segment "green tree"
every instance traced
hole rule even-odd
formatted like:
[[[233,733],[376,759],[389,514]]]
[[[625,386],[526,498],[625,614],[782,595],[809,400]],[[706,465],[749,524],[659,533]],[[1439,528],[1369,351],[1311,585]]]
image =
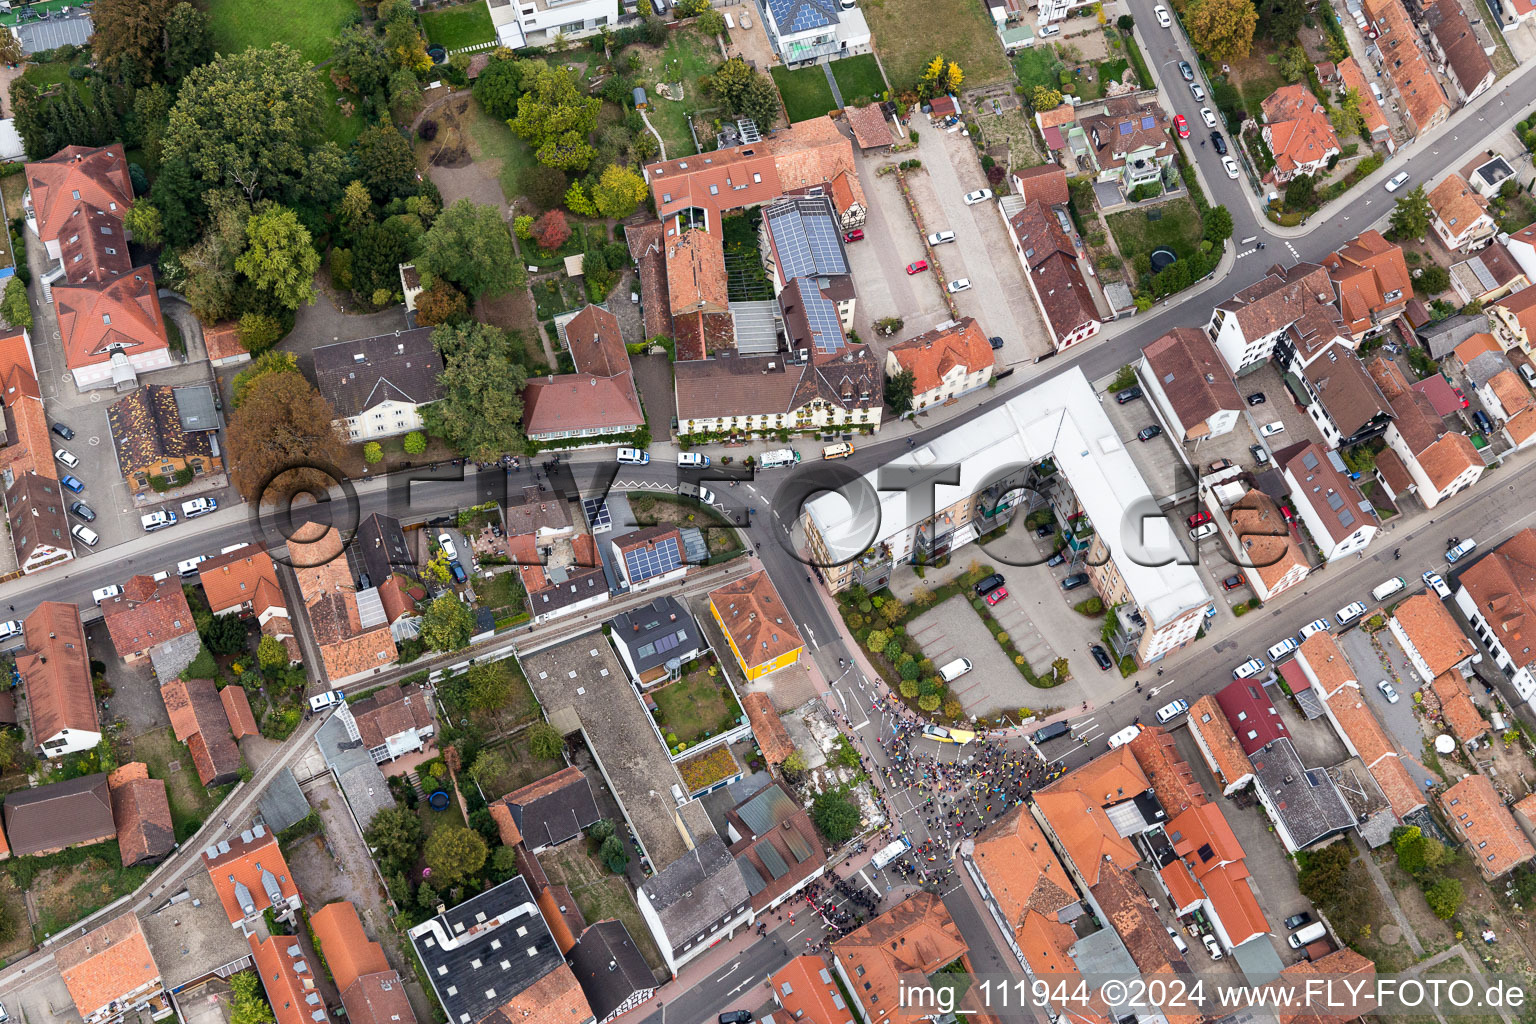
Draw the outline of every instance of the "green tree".
[[[0,318],[14,328],[32,329],[33,318],[26,287],[18,277],[12,276],[6,283],[3,294],[0,298]]]
[[[1242,60],[1248,56],[1258,18],[1251,0],[1190,0],[1184,11],[1185,24],[1196,47],[1210,62],[1219,64]]]
[[[1455,915],[1463,900],[1463,891],[1461,882],[1454,878],[1445,877],[1436,881],[1425,890],[1425,899],[1433,913],[1442,920],[1448,920]]]
[[[903,370],[893,375],[887,375],[884,386],[884,401],[894,415],[900,416],[911,410],[913,406],[915,381],[915,373],[911,370]]]
[[[275,637],[270,635],[263,635],[258,645],[257,656],[259,666],[265,671],[269,671],[283,667],[289,664],[289,657],[287,649],[283,643]]]
[[[1274,59],[1276,64],[1282,75],[1289,82],[1297,82],[1308,77],[1313,65],[1312,60],[1303,47],[1296,45],[1287,48]]]
[[[602,818],[595,822],[586,829],[586,834],[588,838],[600,843],[616,833],[616,829],[612,820],[607,818]]]
[[[479,833],[462,826],[444,826],[436,829],[427,840],[423,856],[431,869],[433,881],[439,885],[447,886],[474,875],[484,866],[488,853],[487,843]]]
[[[247,248],[235,261],[236,268],[284,308],[293,309],[315,302],[314,276],[320,266],[320,256],[314,247],[310,233],[299,221],[294,210],[278,206],[252,216],[247,223]]]
[[[240,317],[238,329],[241,343],[254,357],[263,354],[287,333],[288,326],[277,318],[264,313],[247,312]]]
[[[489,787],[492,782],[510,771],[510,762],[505,754],[494,748],[486,748],[479,753],[470,769],[470,774],[482,788]]]
[[[751,67],[740,57],[733,57],[723,63],[700,84],[722,103],[731,116],[751,118],[764,133],[771,128],[778,118],[780,107],[780,99],[776,88],[768,76]]]
[[[622,874],[628,862],[628,855],[622,840],[617,835],[610,835],[600,844],[599,855],[611,872],[618,874]]]
[[[262,993],[259,980],[253,971],[242,971],[229,977],[231,993],[230,1010],[230,1024],[271,1024],[275,1019],[273,1012]]]
[[[1420,269],[1418,275],[1414,280],[1414,289],[1429,297],[1441,294],[1451,287],[1449,272],[1443,267],[1435,263]]]
[[[337,214],[343,228],[349,232],[355,232],[359,227],[373,220],[373,201],[366,185],[361,180],[353,180],[344,188],[337,210]]]
[[[94,32],[91,42],[92,55],[108,73],[130,85],[147,85],[154,76],[164,44],[164,28],[177,0],[100,0],[92,6],[91,17]]]
[[[1299,210],[1310,209],[1315,203],[1316,194],[1314,178],[1309,174],[1297,174],[1286,184],[1285,203],[1287,207],[1293,210]]]
[[[364,130],[353,144],[352,159],[359,175],[371,195],[379,197],[381,202],[415,193],[417,186],[417,166],[411,143],[386,119]]]
[[[697,24],[699,31],[708,36],[718,36],[725,31],[725,21],[722,13],[711,8],[700,14]]]
[[[1031,92],[1031,106],[1037,112],[1042,112],[1054,109],[1062,104],[1062,93],[1057,89],[1042,85],[1036,85]]]
[[[811,810],[811,816],[818,830],[832,845],[838,845],[852,838],[857,832],[861,824],[861,816],[857,807],[841,791],[829,790],[819,794],[814,798]]]
[[[443,398],[426,407],[424,415],[429,431],[465,456],[485,461],[525,450],[525,441],[520,429],[523,407],[522,391],[526,378],[525,368],[511,361],[512,345],[499,328],[477,323],[439,325],[432,338],[446,364],[439,377]]]
[[[513,696],[515,679],[503,661],[474,664],[455,688],[456,694],[463,704],[474,710],[489,711],[507,704]]]
[[[557,729],[546,722],[537,722],[528,731],[530,753],[536,758],[543,760],[552,760],[559,757],[564,747],[564,739]]]
[[[422,617],[419,634],[423,642],[431,649],[444,652],[460,650],[468,646],[475,627],[474,615],[467,606],[453,594],[446,594],[430,603]]]
[[[1390,220],[1390,227],[1393,234],[1397,239],[1402,240],[1424,237],[1428,231],[1432,212],[1423,184],[1416,186],[1403,196],[1397,199]]]
[[[339,149],[325,138],[325,106],[319,79],[296,51],[282,42],[223,55],[187,74],[170,113],[164,144],[166,159],[185,160],[192,173],[209,185],[230,185],[240,190],[251,203],[263,198],[307,200],[326,204],[336,197],[343,160]]]
[[[1298,885],[1303,895],[1316,904],[1338,904],[1350,899],[1355,883],[1353,877],[1352,851],[1348,844],[1336,843],[1316,849],[1298,853]]]
[[[271,351],[255,357],[251,364],[237,373],[231,383],[231,403],[233,408],[238,409],[243,401],[247,390],[259,380],[267,375],[281,373],[298,373],[296,354],[284,351]]]
[[[563,199],[567,207],[577,215],[594,217],[598,215],[597,207],[588,196],[580,181],[572,181]]]
[[[646,198],[647,188],[644,179],[637,173],[629,168],[609,165],[603,172],[597,184],[593,187],[591,197],[600,212],[605,217],[621,220],[631,215]]]
[[[539,163],[569,171],[583,171],[596,153],[587,138],[595,128],[598,111],[603,103],[599,97],[585,95],[575,74],[564,67],[529,61],[523,72],[524,94],[519,98],[517,114],[509,123],[514,133],[528,141]]]
[[[569,177],[561,169],[540,165],[524,171],[520,178],[520,183],[528,198],[541,210],[549,210],[558,206],[564,201],[570,185]]]
[[[333,78],[339,78],[338,87],[361,96],[371,97],[387,84],[394,67],[380,36],[369,28],[359,24],[346,27],[332,43],[332,53],[329,67],[333,72]]]
[[[1233,230],[1233,221],[1229,210],[1223,205],[1209,209],[1206,213],[1204,227],[1204,236],[1214,244],[1218,245],[1231,237]]]
[[[1330,112],[1330,118],[1338,135],[1343,139],[1354,135],[1366,139],[1366,129],[1364,117],[1361,108],[1361,98],[1357,89],[1349,88],[1344,91],[1339,106]]]
[[[404,870],[413,865],[420,851],[424,837],[424,829],[420,818],[413,812],[401,805],[384,809],[377,812],[364,833],[365,840],[383,864],[389,865],[391,870]]]
[[[193,69],[211,61],[215,53],[209,13],[188,2],[179,2],[171,10],[165,24],[163,62],[165,79],[177,84]]]
[[[1269,40],[1278,46],[1294,40],[1306,17],[1305,0],[1259,0],[1257,6],[1258,30]]]
[[[523,92],[522,79],[522,61],[510,58],[493,58],[481,72],[473,85],[473,95],[487,113],[500,120],[509,120],[517,114],[517,103]]]
[[[497,209],[491,206],[480,206],[465,198],[456,202],[441,213],[423,239],[415,265],[423,272],[447,279],[473,298],[486,294],[498,294],[513,284],[519,266],[511,237]]]
[[[415,899],[418,907],[426,913],[435,915],[440,901],[440,896],[434,887],[427,881],[423,881],[417,890]]]
[[[674,15],[679,20],[698,16],[710,9],[709,0],[679,0],[674,6]]]
[[[364,456],[365,462],[371,465],[381,462],[383,458],[383,450],[381,445],[377,442],[367,442],[364,446]]]
[[[157,207],[148,198],[141,198],[124,213],[123,220],[124,226],[135,242],[148,247],[159,246],[163,240],[164,231],[162,217]]]

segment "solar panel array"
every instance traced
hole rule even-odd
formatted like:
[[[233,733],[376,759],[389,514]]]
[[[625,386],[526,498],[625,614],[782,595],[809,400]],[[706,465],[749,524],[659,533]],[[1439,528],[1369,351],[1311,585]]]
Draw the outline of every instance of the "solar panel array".
[[[1134,125],[1130,122],[1121,122],[1119,125],[1119,135],[1126,136],[1132,134],[1134,130]]]
[[[766,214],[784,280],[817,275],[846,275],[849,270],[841,244],[839,226],[824,203],[816,203],[809,211],[793,200],[770,209]]]
[[[829,11],[805,0],[770,0],[770,7],[782,34],[789,35],[826,26],[833,24],[836,19]]]
[[[789,867],[777,849],[771,843],[765,842],[758,845],[757,850],[760,858],[775,881],[788,873]]]
[[[839,351],[846,343],[836,305],[820,293],[813,285],[806,284],[801,287],[801,295],[807,319],[813,334],[813,341],[816,351],[824,354]]]
[[[624,552],[625,561],[631,583],[637,583],[679,568],[682,564],[676,537],[667,537],[653,546],[638,548]]]
[[[1154,117],[1145,115],[1141,117],[1141,128],[1144,130],[1150,130],[1154,125]]]
[[[610,513],[605,500],[600,498],[583,499],[583,511],[588,522],[590,531],[594,534],[609,531],[612,526]]]

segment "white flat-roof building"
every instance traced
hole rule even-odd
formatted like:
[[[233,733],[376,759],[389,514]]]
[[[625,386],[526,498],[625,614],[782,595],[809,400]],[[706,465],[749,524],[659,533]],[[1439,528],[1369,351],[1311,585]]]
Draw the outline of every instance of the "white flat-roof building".
[[[1145,664],[1157,660],[1194,639],[1212,600],[1129,454],[1082,371],[1075,368],[1014,397],[1010,402],[897,458],[863,478],[869,487],[824,493],[805,505],[802,519],[810,549],[834,593],[857,584],[873,590],[885,585],[895,563],[929,563],[1007,524],[1019,509],[1049,507],[1055,512],[1076,570],[1086,573],[1107,606],[1116,606],[1119,627],[1114,646]]]

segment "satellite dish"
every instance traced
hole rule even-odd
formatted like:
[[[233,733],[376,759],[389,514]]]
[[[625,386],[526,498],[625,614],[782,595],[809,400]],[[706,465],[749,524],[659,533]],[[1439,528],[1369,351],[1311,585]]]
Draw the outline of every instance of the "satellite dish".
[[[1447,734],[1441,734],[1435,738],[1434,745],[1437,752],[1441,754],[1450,754],[1455,750],[1456,742],[1453,737]]]

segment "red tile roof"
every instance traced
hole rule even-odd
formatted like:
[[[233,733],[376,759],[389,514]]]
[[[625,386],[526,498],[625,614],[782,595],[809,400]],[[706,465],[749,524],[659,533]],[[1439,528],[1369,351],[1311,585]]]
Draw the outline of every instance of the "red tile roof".
[[[852,1024],[853,1018],[852,1011],[841,996],[837,984],[826,961],[821,956],[803,955],[791,960],[770,977],[770,986],[776,1001],[792,1021],[802,1021],[806,1024]]]
[[[203,861],[231,923],[238,924],[247,917],[236,893],[237,884],[244,886],[250,893],[255,905],[253,916],[259,916],[271,903],[264,877],[269,874],[285,901],[298,896],[298,890],[274,835],[268,832],[249,841],[237,836],[228,840],[229,849],[211,858],[204,852]]]
[[[1303,960],[1282,969],[1282,981],[1301,987],[1313,976],[1326,979],[1329,984],[1357,985],[1364,978],[1375,978],[1375,964],[1352,949],[1343,948],[1313,961]],[[1375,1009],[1374,985],[1367,984],[1359,1000],[1343,1000],[1347,1005],[1331,1010],[1320,1000],[1312,1000],[1305,1010],[1293,1013],[1278,1013],[1278,1024],[1343,1024],[1371,1013]]]
[[[277,587],[278,582],[273,561],[265,550],[257,546],[246,546],[231,552],[209,558],[199,566],[199,579],[211,610],[216,614],[248,606],[254,601],[258,587],[263,580]]]
[[[259,730],[253,716],[244,687],[238,684],[229,684],[218,692],[234,739],[238,740],[250,735],[259,735]]]
[[[82,1018],[99,1013],[116,1001],[132,1004],[155,993],[161,986],[160,970],[155,962],[137,916],[128,911],[58,949],[54,955],[54,964]]]
[[[1145,792],[1150,786],[1127,747],[1120,747],[1072,772],[1034,795],[1034,806],[1038,816],[1049,826],[1057,841],[1089,886],[1096,884],[1106,861],[1128,868],[1139,862],[1139,855],[1127,839],[1119,835],[1105,813],[1104,808]]]
[[[1448,671],[1435,678],[1430,687],[1440,702],[1442,719],[1455,737],[1463,742],[1469,742],[1488,732],[1489,724],[1481,715],[1472,700],[1469,686],[1459,672]]]
[[[1178,754],[1173,736],[1159,727],[1148,725],[1127,745],[1150,782],[1159,802],[1170,816],[1177,815],[1187,809],[1207,802],[1207,797],[1186,761]]]
[[[397,973],[392,970],[361,977],[341,994],[349,1024],[417,1024],[405,987]]]
[[[1071,880],[1028,809],[1018,804],[979,834],[974,841],[973,859],[1004,918],[1016,929],[1022,926],[1026,915],[1032,911],[1056,920],[1059,912],[1080,901]]]
[[[894,140],[891,128],[878,103],[871,103],[865,106],[845,108],[844,114],[854,135],[855,140],[861,149],[881,148],[892,145]]]
[[[1243,753],[1250,756],[1276,738],[1289,737],[1289,732],[1263,686],[1256,680],[1238,680],[1229,684],[1214,696],[1241,747]]]
[[[903,370],[910,370],[914,375],[914,395],[919,396],[942,386],[947,376],[957,369],[965,376],[994,366],[993,352],[986,336],[974,318],[964,316],[951,327],[930,331],[890,347],[887,351]]]
[[[1188,717],[1188,723],[1191,730],[1200,740],[1199,744],[1217,778],[1226,786],[1231,786],[1253,774],[1253,767],[1214,696],[1208,694],[1201,697],[1192,705]]]
[[[356,909],[351,902],[339,901],[325,905],[311,914],[310,923],[321,954],[339,991],[344,991],[361,976],[389,971],[389,966],[380,944],[368,939]]]
[[[214,681],[178,678],[162,685],[161,695],[177,739],[186,743],[195,767],[205,787],[230,781],[239,776],[242,759]]]
[[[101,733],[85,637],[78,607],[72,604],[45,600],[23,622],[26,647],[15,655],[16,668],[21,677],[30,715],[32,740],[39,745],[66,732]]]
[[[593,1013],[574,974],[568,965],[562,963],[558,968],[543,976],[483,1018],[480,1024],[585,1024],[593,1019]]]
[[[1267,123],[1264,130],[1269,140],[1278,172],[1284,177],[1288,177],[1307,167],[1324,162],[1329,156],[1341,151],[1338,138],[1321,105],[1305,85],[1299,83],[1283,87],[1264,100],[1262,105]]]
[[[765,569],[708,592],[709,601],[727,636],[735,645],[747,667],[756,668],[804,647],[804,641]]]
[[[1359,108],[1365,123],[1367,133],[1372,134],[1389,129],[1389,123],[1371,91],[1367,80],[1355,58],[1351,56],[1337,64],[1337,72],[1342,85],[1347,89],[1353,89],[1359,97]]]
[[[1060,165],[1048,163],[1031,168],[1015,171],[1013,175],[1025,202],[1041,202],[1048,206],[1067,204],[1070,197],[1065,170]]]
[[[1442,792],[1439,798],[1442,809],[1454,830],[1467,845],[1480,871],[1487,878],[1495,878],[1536,857],[1536,849],[1520,828],[1490,780],[1482,774],[1471,774]]]
[[[1396,605],[1393,616],[1396,625],[1409,640],[1429,667],[1431,678],[1447,671],[1469,658],[1476,652],[1471,642],[1460,629],[1439,597],[1431,592],[1421,592]]]
[[[742,707],[747,715],[756,741],[764,757],[771,766],[779,765],[794,752],[795,746],[777,711],[773,707],[767,694],[760,692],[751,692],[742,697]]]
[[[57,238],[79,205],[121,215],[133,205],[133,190],[123,145],[114,144],[98,148],[70,146],[43,160],[26,164],[25,170],[31,202],[40,238],[46,242]]]
[[[123,586],[123,593],[101,602],[101,609],[116,650],[121,657],[127,657],[145,652],[150,648],[196,632],[196,626],[178,577],[172,576],[158,583],[149,575],[132,576]]]
[[[261,980],[277,1024],[314,1024],[311,1015],[316,1009],[324,1011],[323,999],[318,991],[314,965],[307,962],[301,952],[293,953],[288,951],[302,949],[291,936],[273,935],[263,941],[257,934],[248,934],[247,938],[255,961],[255,967]],[[301,974],[298,969],[301,964],[305,969]]]
[[[1382,52],[1384,68],[1398,92],[1407,125],[1415,135],[1423,134],[1445,119],[1450,108],[1419,42],[1419,35],[1400,0],[1365,0],[1365,11],[1377,25],[1379,34],[1375,42]]]
[[[918,892],[830,946],[847,975],[859,979],[858,998],[869,1013],[871,1024],[879,1024],[896,1017],[904,1017],[908,1011],[902,1009],[900,978],[912,972],[926,976],[964,956],[969,950],[945,905],[932,893]]]
[[[175,848],[176,842],[165,780],[149,779],[146,765],[140,761],[122,766],[108,776],[108,782],[113,818],[117,833],[122,864],[126,867],[163,858]]]
[[[130,358],[169,347],[152,270],[145,265],[102,284],[55,284],[52,291],[67,367],[74,370],[109,361],[113,348],[119,348]]]

